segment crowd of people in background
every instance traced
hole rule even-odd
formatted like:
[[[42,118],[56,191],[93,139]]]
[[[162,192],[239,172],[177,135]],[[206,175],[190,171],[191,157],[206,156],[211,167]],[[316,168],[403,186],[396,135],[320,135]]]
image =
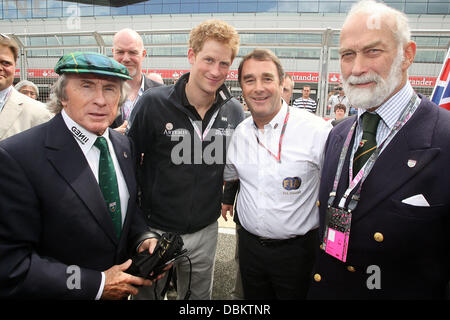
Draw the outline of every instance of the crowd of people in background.
[[[128,28],[118,31],[113,38],[112,58],[98,53],[75,52],[62,56],[54,67],[58,76],[46,106],[39,101],[39,88],[25,79],[13,86],[18,52],[17,44],[9,37],[0,33],[0,258],[0,298],[97,299],[162,299],[173,276],[179,299],[211,300],[218,233],[218,217],[232,215],[237,226],[238,296],[244,299],[443,299],[449,297],[450,270],[449,213],[450,113],[414,91],[406,75],[415,58],[416,46],[411,39],[407,18],[403,13],[375,0],[364,0],[353,5],[341,29],[339,49],[342,80],[328,95],[325,119],[317,115],[317,103],[311,96],[311,86],[304,85],[299,98],[293,99],[294,82],[274,53],[267,49],[256,49],[241,58],[237,76],[243,95],[236,100],[224,83],[241,44],[235,27],[221,20],[206,20],[190,30],[187,58],[191,70],[167,86],[159,75],[141,73],[146,53],[140,33]],[[179,233],[190,258],[170,263],[156,279],[127,274],[137,252],[152,255],[162,234]],[[72,282],[68,280],[73,272],[80,276]],[[367,23],[377,18],[377,27]]]

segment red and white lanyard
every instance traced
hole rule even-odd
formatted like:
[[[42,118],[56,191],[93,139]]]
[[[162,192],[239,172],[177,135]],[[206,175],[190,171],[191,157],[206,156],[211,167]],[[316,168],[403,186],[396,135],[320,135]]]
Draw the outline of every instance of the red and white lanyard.
[[[279,140],[278,147],[278,155],[273,154],[260,140],[256,134],[255,132],[255,135],[256,139],[259,145],[261,146],[268,151],[269,154],[274,157],[277,161],[281,163],[281,156],[282,142],[286,128],[290,112],[290,108],[289,105],[287,111],[284,121]]]

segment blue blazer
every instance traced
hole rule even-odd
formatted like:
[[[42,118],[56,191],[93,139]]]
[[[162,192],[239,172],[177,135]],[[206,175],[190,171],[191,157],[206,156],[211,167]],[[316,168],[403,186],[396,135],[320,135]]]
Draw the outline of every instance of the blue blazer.
[[[134,237],[146,230],[144,219],[137,207],[133,152],[128,138],[110,129],[110,138],[113,145],[130,194],[130,198],[121,236],[119,240],[115,236],[113,225],[97,182],[84,155],[63,120],[59,113],[48,122],[16,135],[0,142],[0,297],[27,298],[94,299],[100,286],[102,272],[116,264],[122,263],[132,254],[128,246]],[[79,270],[79,288],[76,287],[75,270]]]
[[[401,129],[379,157],[362,187],[361,198],[352,216],[349,245],[346,264],[325,253],[317,244],[318,250],[317,260],[313,271],[309,299],[428,299],[445,297],[445,290],[450,278],[450,112],[438,107],[422,96],[422,102],[407,124]],[[347,134],[356,117],[352,117],[333,128],[327,142],[319,196],[320,205],[320,239],[323,239],[327,204],[335,176],[339,157]],[[335,208],[348,186],[348,173],[350,152],[348,151],[334,204]],[[402,200],[421,193],[428,202],[430,207],[421,207],[403,203]]]

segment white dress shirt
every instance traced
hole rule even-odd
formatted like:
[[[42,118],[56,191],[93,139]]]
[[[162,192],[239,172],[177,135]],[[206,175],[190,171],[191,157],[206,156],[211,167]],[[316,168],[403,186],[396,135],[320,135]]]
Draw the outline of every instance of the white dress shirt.
[[[225,181],[240,180],[240,189],[236,205],[240,223],[246,230],[255,235],[273,239],[286,239],[305,234],[309,231],[318,227],[319,220],[317,202],[319,189],[320,171],[322,167],[325,143],[331,128],[323,119],[312,114],[305,110],[289,107],[290,113],[282,142],[280,163],[274,156],[278,155],[280,136],[288,107],[284,101],[280,110],[270,123],[264,126],[264,130],[258,130],[253,121],[252,117],[245,119],[236,129],[231,139],[227,154],[227,163],[225,167],[224,175]],[[257,142],[256,135],[265,148]],[[272,156],[267,149],[271,150]],[[295,185],[300,183],[299,187]]]
[[[98,184],[98,175],[100,155],[100,151],[94,144],[98,136],[92,133],[81,126],[71,119],[63,109],[61,113],[65,123],[71,133],[80,132],[84,135],[82,139],[78,138],[82,135],[73,135],[81,149],[94,175]],[[109,132],[107,128],[102,136],[106,139],[111,157],[115,168],[118,185],[120,199],[122,224],[122,226],[126,215],[129,197],[129,192],[112,144],[109,138]],[[103,292],[105,277],[104,272],[102,272],[102,279],[99,291],[96,297],[96,300],[100,299]]]

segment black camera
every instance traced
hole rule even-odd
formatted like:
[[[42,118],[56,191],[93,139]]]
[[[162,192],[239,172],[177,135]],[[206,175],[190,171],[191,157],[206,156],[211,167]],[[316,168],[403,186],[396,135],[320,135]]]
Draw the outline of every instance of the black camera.
[[[186,254],[187,250],[183,248],[184,243],[180,235],[168,232],[163,234],[159,240],[152,254],[145,250],[143,252],[135,254],[132,258],[132,263],[130,266],[125,272],[132,275],[152,280],[162,273],[165,267],[177,259],[180,258]]]

